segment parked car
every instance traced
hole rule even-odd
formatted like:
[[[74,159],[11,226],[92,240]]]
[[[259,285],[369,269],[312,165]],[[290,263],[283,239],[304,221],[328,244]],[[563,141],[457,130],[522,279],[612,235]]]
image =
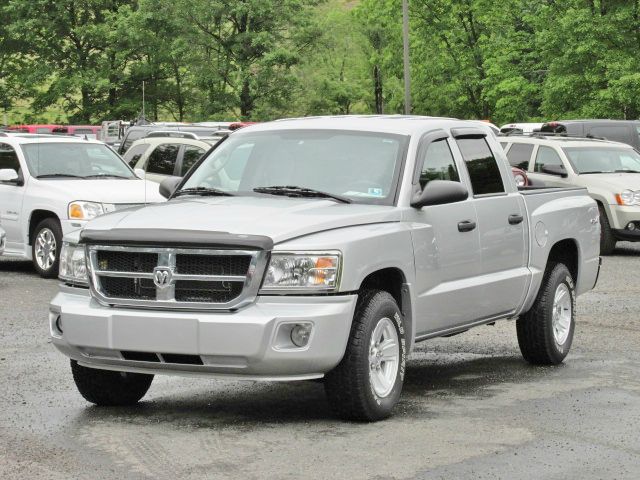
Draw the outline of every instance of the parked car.
[[[158,135],[153,134],[133,143],[124,156],[124,160],[140,175],[149,180],[159,183],[170,176],[184,176],[189,170],[221,137],[214,137],[207,141],[198,139],[194,134],[178,132],[157,132]]]
[[[63,125],[47,124],[31,124],[29,125],[17,125],[6,127],[6,130],[10,132],[20,133],[39,134],[52,134],[54,129],[64,129]],[[58,133],[62,133],[61,131]]]
[[[112,150],[100,142],[66,137],[34,135],[21,135],[4,136],[0,133],[0,220],[6,232],[6,243],[4,255],[32,260],[38,273],[44,277],[56,277],[58,273],[59,257],[63,235],[80,228],[90,219],[107,212],[165,200],[159,195],[157,184],[139,179],[124,161]]]
[[[69,125],[67,126],[54,128],[52,131],[53,134],[64,134],[76,136],[85,137],[85,136],[89,139],[94,139],[94,140],[98,138],[101,127],[93,125]]]
[[[513,163],[511,159],[508,160],[511,165],[512,172],[517,187],[524,187],[532,185],[526,171],[527,166],[522,167],[519,163]],[[504,148],[509,144],[503,138],[500,138],[500,145]]]
[[[544,124],[541,128],[541,132],[565,134],[580,137],[588,137],[604,139],[628,144],[637,149],[640,149],[640,121],[636,120],[611,120],[594,119],[590,120],[568,120],[549,122]]]
[[[0,255],[4,254],[6,239],[6,234],[4,230],[0,227]]]
[[[131,126],[126,132],[118,149],[119,155],[124,155],[135,141],[145,137],[152,132],[161,131],[166,132],[170,131],[175,132],[183,132],[195,134],[198,137],[210,137],[219,136],[223,133],[229,133],[229,130],[216,126],[210,126],[212,127],[193,125],[169,125],[147,124],[149,125]]]
[[[504,135],[515,134],[532,133],[540,130],[543,124],[544,123],[510,123],[512,124],[507,124],[500,127],[500,134]]]
[[[600,212],[601,234],[601,254],[606,255],[613,253],[617,240],[640,241],[640,154],[628,145],[622,143],[588,139],[537,136],[537,137],[511,137],[505,151],[511,164],[528,170],[529,178],[543,182],[547,185],[561,187],[578,186],[586,188],[591,196],[597,201]]]
[[[156,373],[289,381],[322,378],[331,407],[341,418],[373,421],[389,416],[399,399],[404,381],[405,359],[417,341],[454,334],[502,319],[516,319],[519,344],[525,359],[534,364],[558,365],[569,352],[575,327],[575,297],[593,288],[599,269],[599,231],[597,206],[584,189],[542,189],[519,192],[496,138],[471,122],[433,118],[342,116],[268,122],[237,131],[212,151],[182,180],[170,177],[160,187],[172,199],[166,204],[131,209],[94,219],[82,231],[65,237],[61,289],[50,305],[50,325],[53,344],[71,360],[74,381],[85,399],[98,405],[129,405],[143,397]]]

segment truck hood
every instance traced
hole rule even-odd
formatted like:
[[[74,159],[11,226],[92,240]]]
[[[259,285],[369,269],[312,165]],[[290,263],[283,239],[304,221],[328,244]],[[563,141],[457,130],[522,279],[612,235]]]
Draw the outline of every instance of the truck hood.
[[[613,193],[620,193],[627,189],[636,190],[640,190],[640,173],[603,173],[601,174],[590,174],[580,175],[576,178],[580,180],[576,182],[588,188],[591,187],[598,187],[609,190]]]
[[[99,179],[93,180],[71,180],[47,179],[45,180],[37,180],[39,188],[51,191],[57,191],[61,198],[67,197],[69,201],[79,200],[113,204],[137,204],[162,202],[166,200],[159,194],[159,184],[146,180]]]
[[[242,235],[258,235],[270,237],[275,244],[294,238],[322,231],[357,225],[400,221],[401,217],[400,210],[395,207],[385,206],[337,203],[331,200],[313,199],[254,197],[191,197],[174,200],[161,204],[129,209],[101,216],[89,222],[85,228],[95,231],[110,230],[112,234],[117,235],[117,230],[148,230],[218,232]]]

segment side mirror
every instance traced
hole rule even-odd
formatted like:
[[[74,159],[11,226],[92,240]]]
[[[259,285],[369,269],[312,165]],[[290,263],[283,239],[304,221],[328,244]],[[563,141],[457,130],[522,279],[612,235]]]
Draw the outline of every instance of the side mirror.
[[[176,190],[179,184],[182,182],[183,178],[181,177],[170,176],[162,181],[160,184],[159,191],[160,194],[167,199],[171,197]]]
[[[415,208],[421,208],[425,206],[439,205],[458,202],[466,200],[469,195],[465,186],[460,182],[444,180],[431,180],[419,194],[411,201],[411,206]]]
[[[17,182],[19,178],[18,173],[13,169],[0,169],[0,182],[13,182],[17,183]]]
[[[138,178],[143,179],[146,177],[146,173],[144,169],[138,168],[137,168],[133,170],[135,171],[134,172]]]
[[[567,178],[568,174],[566,170],[563,166],[555,165],[545,165],[541,167],[541,172],[544,173],[562,177],[563,178]]]

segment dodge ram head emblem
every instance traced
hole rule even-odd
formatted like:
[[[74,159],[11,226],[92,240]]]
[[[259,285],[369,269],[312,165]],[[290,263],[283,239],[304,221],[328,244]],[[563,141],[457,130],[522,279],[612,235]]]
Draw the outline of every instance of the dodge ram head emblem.
[[[163,267],[158,267],[154,269],[153,277],[154,283],[158,288],[168,287],[171,283],[172,273],[171,269]]]

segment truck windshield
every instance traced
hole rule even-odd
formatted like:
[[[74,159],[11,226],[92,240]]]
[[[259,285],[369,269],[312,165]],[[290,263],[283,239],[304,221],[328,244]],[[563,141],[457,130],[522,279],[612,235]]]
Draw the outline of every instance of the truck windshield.
[[[23,144],[22,149],[24,153],[30,174],[38,178],[104,178],[108,179],[119,178],[131,179],[136,178],[134,174],[117,154],[104,145],[93,143],[82,143],[58,142],[56,143],[39,143]]]
[[[310,192],[301,192],[300,188],[346,198],[355,203],[390,204],[394,201],[398,178],[408,137],[395,134],[337,130],[275,130],[271,131],[238,133],[231,136],[207,157],[191,175],[182,188],[211,188],[240,195],[255,195],[254,190],[261,194],[273,194],[295,196],[312,196]]]
[[[579,174],[608,173],[640,173],[640,155],[634,150],[630,148],[590,147],[564,147],[563,149],[567,156],[574,170]]]

